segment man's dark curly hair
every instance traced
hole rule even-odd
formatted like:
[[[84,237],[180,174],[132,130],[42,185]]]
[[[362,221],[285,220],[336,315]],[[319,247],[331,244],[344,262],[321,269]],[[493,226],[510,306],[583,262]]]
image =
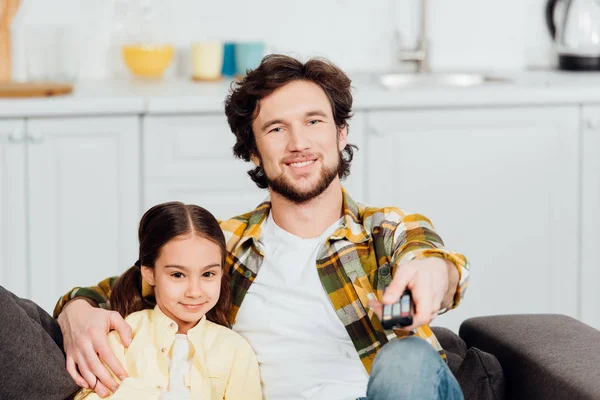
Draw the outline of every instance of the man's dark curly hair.
[[[254,135],[252,129],[252,123],[259,113],[259,101],[290,82],[301,80],[315,83],[324,90],[331,104],[335,123],[338,128],[347,128],[347,122],[351,117],[352,98],[351,89],[351,81],[343,71],[329,61],[321,59],[312,59],[304,63],[294,58],[284,55],[273,54],[264,57],[261,63],[256,69],[249,71],[245,77],[239,82],[234,84],[225,102],[225,112],[230,127],[236,138],[236,142],[233,148],[234,156],[249,162],[252,155],[259,156]],[[348,143],[340,155],[340,163],[337,175],[342,179],[349,175],[353,152],[357,147]],[[267,180],[263,168],[259,166],[247,172],[259,188],[267,188]]]

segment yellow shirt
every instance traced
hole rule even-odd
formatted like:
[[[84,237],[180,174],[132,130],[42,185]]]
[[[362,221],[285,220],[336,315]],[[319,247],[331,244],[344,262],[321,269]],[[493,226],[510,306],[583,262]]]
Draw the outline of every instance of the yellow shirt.
[[[187,335],[193,355],[192,366],[186,378],[186,385],[190,388],[192,400],[262,400],[259,367],[256,357],[248,342],[238,334],[227,328],[211,322],[204,317],[196,326],[188,331]],[[122,381],[118,390],[107,398],[113,400],[159,400],[162,394],[169,389],[169,356],[178,328],[177,324],[165,315],[157,306],[152,310],[145,310],[131,314],[126,318],[126,322],[131,326],[134,337],[128,349],[123,346],[116,331],[110,332],[108,338],[112,350],[127,372],[129,377]],[[84,395],[90,391],[82,391],[75,399],[98,400],[102,399],[96,394]]]

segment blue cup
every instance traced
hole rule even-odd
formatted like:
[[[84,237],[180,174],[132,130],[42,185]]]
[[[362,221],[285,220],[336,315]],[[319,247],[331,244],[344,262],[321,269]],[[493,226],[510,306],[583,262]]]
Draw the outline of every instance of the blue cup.
[[[237,67],[237,75],[246,75],[247,71],[257,68],[260,64],[265,54],[265,44],[262,42],[241,42],[236,44],[235,49],[235,56]]]
[[[226,42],[224,45],[224,57],[222,70],[222,74],[225,76],[231,77],[235,76],[237,72],[236,53],[236,44],[232,42]]]

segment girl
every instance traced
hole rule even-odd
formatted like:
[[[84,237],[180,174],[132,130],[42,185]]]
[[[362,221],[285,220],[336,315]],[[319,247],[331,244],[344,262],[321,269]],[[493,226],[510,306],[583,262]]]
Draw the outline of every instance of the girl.
[[[150,400],[190,399],[197,400],[262,400],[258,362],[252,349],[242,337],[228,328],[227,314],[229,303],[228,275],[223,273],[223,264],[226,251],[224,235],[214,216],[199,206],[172,202],[154,206],[143,215],[139,228],[139,261],[116,281],[111,294],[111,307],[125,317],[133,332],[133,339],[127,349],[121,344],[118,334],[114,331],[109,334],[109,342],[113,351],[130,376],[121,381],[118,389],[109,399]],[[98,395],[87,389],[80,393],[76,399],[101,399]]]

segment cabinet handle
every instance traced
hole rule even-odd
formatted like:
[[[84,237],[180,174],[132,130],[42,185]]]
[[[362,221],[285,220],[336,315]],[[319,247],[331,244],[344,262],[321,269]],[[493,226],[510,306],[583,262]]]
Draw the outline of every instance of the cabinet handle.
[[[44,141],[44,137],[41,133],[34,131],[35,132],[30,132],[27,134],[27,138],[31,143],[38,144]]]
[[[14,143],[19,143],[23,142],[24,138],[24,135],[22,130],[20,129],[16,129],[11,132],[10,132],[8,136],[9,142]]]

